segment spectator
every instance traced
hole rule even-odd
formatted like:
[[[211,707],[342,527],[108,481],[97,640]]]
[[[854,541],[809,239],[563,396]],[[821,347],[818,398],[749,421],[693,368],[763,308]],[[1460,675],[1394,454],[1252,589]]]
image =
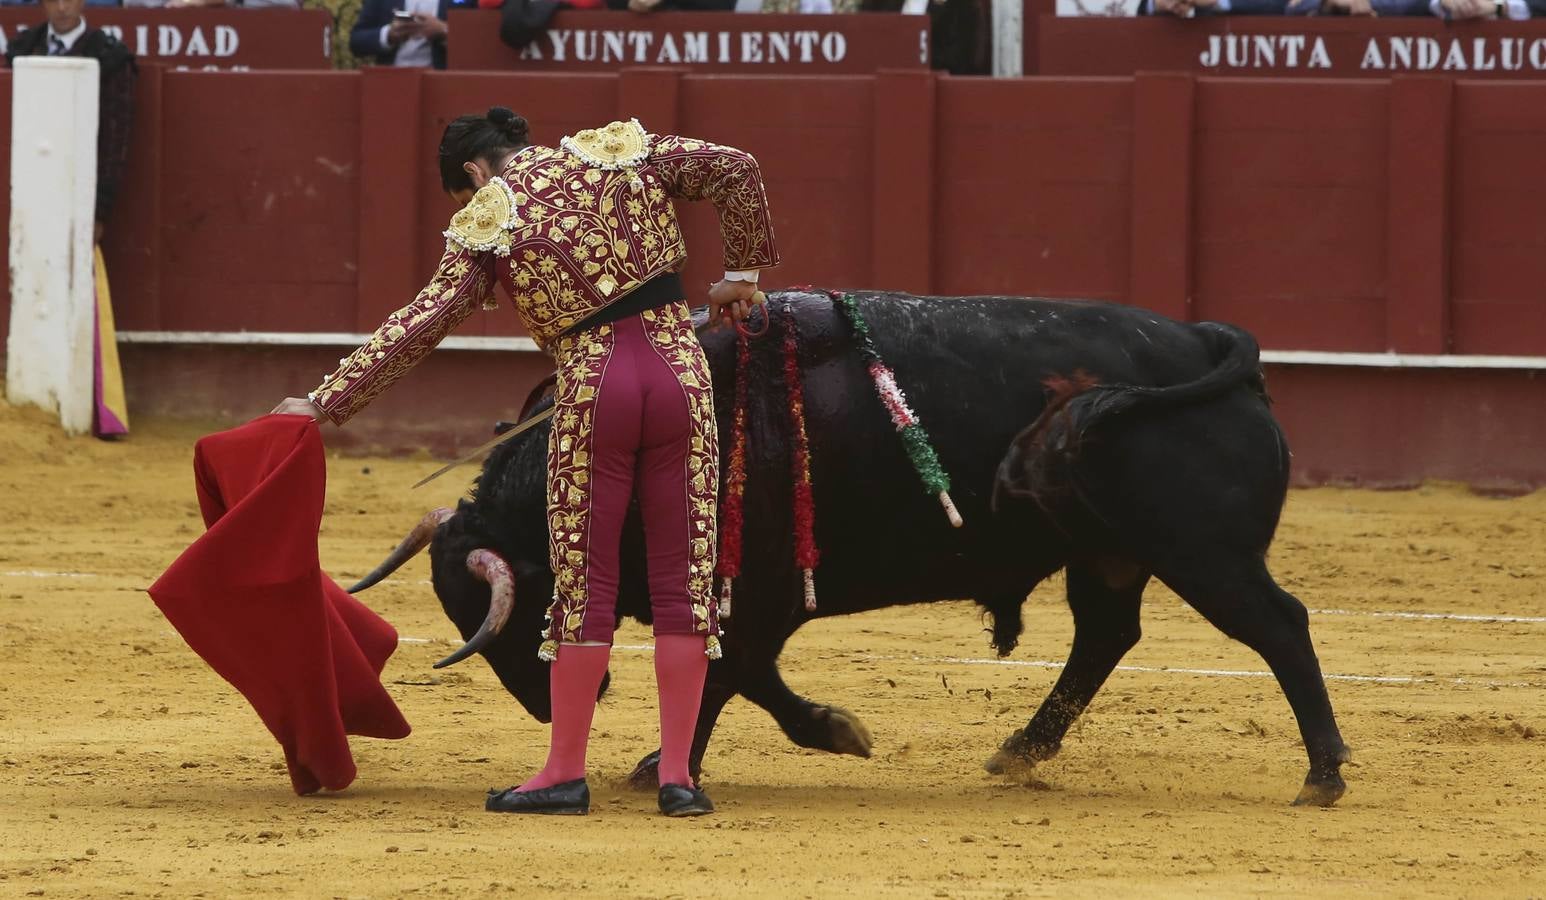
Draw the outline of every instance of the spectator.
[[[500,32],[501,39],[511,47],[522,49],[543,33],[555,13],[561,9],[606,9],[606,0],[504,0],[502,6]]]
[[[379,65],[446,69],[447,15],[451,0],[365,0],[358,19],[351,32],[350,49],[355,56],[361,58],[374,57]]]
[[[1524,0],[1432,0],[1426,6],[1432,14],[1448,20],[1471,19],[1506,18],[1512,20],[1523,20],[1531,17],[1531,5]]]
[[[905,14],[927,14],[931,19],[930,52],[932,68],[958,75],[992,74],[991,33],[992,8],[990,0],[860,0],[860,12],[885,12]]]

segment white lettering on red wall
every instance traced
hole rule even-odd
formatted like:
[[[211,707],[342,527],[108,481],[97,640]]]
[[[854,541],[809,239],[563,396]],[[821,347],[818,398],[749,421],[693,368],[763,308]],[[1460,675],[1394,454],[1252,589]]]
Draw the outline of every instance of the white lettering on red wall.
[[[1363,70],[1394,72],[1439,72],[1546,71],[1546,38],[1472,36],[1444,38],[1384,35],[1368,38],[1356,66]],[[1333,56],[1323,37],[1300,34],[1248,35],[1208,35],[1207,45],[1197,57],[1203,68],[1227,70],[1278,69],[1349,69],[1355,64],[1351,57]]]
[[[686,32],[679,33],[638,30],[567,29],[554,28],[524,48],[520,55],[522,59],[558,62],[704,65],[712,63],[762,65],[839,63],[848,56],[847,38],[842,32],[809,30],[798,31]]]
[[[1229,34],[1208,36],[1208,46],[1199,56],[1199,60],[1205,68],[1250,69],[1255,68],[1293,68],[1324,69],[1333,66],[1323,38],[1317,36],[1312,39],[1305,35],[1243,35]]]

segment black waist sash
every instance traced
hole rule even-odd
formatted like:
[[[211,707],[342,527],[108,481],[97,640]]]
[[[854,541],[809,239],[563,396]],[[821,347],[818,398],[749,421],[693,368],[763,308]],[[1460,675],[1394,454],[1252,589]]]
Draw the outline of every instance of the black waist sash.
[[[617,321],[686,298],[681,276],[675,272],[662,274],[651,279],[618,300],[575,323],[560,333],[559,337],[565,337],[609,323]]]

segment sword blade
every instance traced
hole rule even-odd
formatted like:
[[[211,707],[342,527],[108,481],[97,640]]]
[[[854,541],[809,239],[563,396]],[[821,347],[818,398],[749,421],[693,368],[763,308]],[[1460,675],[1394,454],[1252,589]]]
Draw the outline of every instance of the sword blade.
[[[555,413],[555,407],[550,407],[525,420],[513,428],[488,441],[461,458],[445,465],[413,485],[413,489],[417,489],[456,468],[476,460],[500,444],[529,430],[550,418]]]

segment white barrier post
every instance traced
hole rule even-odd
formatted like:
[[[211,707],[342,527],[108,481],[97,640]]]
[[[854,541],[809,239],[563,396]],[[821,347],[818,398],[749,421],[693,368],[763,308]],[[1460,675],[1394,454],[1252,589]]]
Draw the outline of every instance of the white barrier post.
[[[1024,0],[992,0],[992,61],[994,78],[1022,78],[1024,65],[1023,50],[1023,30]]]
[[[55,413],[68,433],[89,433],[92,424],[95,305],[93,263],[99,91],[99,72],[96,60],[73,57],[19,57],[14,62],[12,108],[10,262],[12,301],[7,351],[7,397],[12,404],[33,404]]]

